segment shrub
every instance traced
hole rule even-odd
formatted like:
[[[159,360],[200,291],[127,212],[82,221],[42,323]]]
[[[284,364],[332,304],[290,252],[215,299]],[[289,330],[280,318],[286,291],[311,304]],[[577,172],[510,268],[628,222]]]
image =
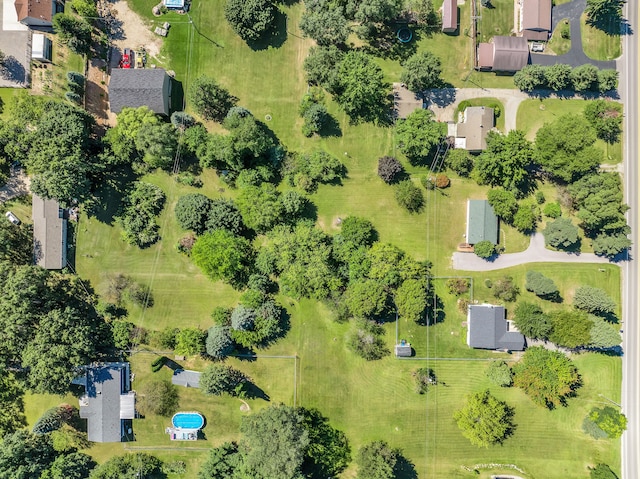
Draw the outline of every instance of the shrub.
[[[152,372],[158,372],[165,364],[167,360],[166,356],[161,356],[157,358],[151,363],[151,368]]]
[[[377,360],[391,353],[386,347],[385,343],[381,336],[384,334],[384,329],[373,321],[364,320],[360,320],[351,334],[348,341],[348,345],[351,350],[361,357],[367,360]]]
[[[175,339],[176,343],[175,348],[175,353],[181,355],[189,356],[198,355],[205,351],[205,343],[206,333],[198,328],[186,328],[181,330],[176,334]]]
[[[452,278],[447,280],[446,285],[449,293],[457,295],[463,294],[469,291],[470,283],[469,279],[465,278]]]
[[[421,394],[425,394],[428,390],[429,385],[437,385],[437,378],[435,372],[430,368],[424,368],[420,368],[414,371],[412,374],[415,384],[415,389],[416,393]]]
[[[556,202],[552,203],[546,204],[543,210],[543,214],[548,217],[554,219],[559,218],[562,214],[561,207],[559,203]]]
[[[565,20],[561,24],[560,32],[561,38],[566,39],[568,39],[567,40],[571,38],[570,30],[570,26],[569,22]]]
[[[594,424],[607,435],[606,436],[612,439],[618,439],[627,428],[627,420],[626,416],[611,406],[606,406],[602,408],[593,408],[587,416],[586,419]]]
[[[189,172],[180,172],[175,178],[176,182],[184,185],[198,188],[202,187],[203,183],[199,176],[194,175]]]
[[[428,175],[421,177],[421,183],[426,190],[431,191],[429,190],[434,190],[436,186],[432,177]]]
[[[69,101],[73,103],[78,105],[81,103],[82,99],[80,95],[72,91],[67,91],[65,94],[65,98]]]
[[[378,159],[378,174],[381,179],[387,183],[390,184],[396,181],[400,175],[405,171],[401,164],[395,157],[385,156]]]
[[[398,183],[395,187],[395,197],[399,205],[403,207],[412,213],[420,212],[424,205],[424,197],[422,192],[419,188],[415,186],[411,180],[405,180]]]
[[[171,114],[170,120],[173,125],[179,130],[183,131],[195,125],[196,121],[193,116],[183,111],[176,111]]]
[[[492,288],[494,297],[495,297],[504,301],[511,302],[515,301],[520,293],[519,287],[514,284],[512,276],[505,276],[495,281]]]
[[[501,387],[508,387],[512,385],[513,381],[513,376],[510,368],[505,361],[493,361],[489,366],[486,371],[486,375],[491,382]]]
[[[437,174],[434,182],[436,187],[442,189],[446,188],[450,186],[450,179],[444,174]]]
[[[83,74],[79,72],[72,71],[68,71],[66,75],[68,83],[75,83],[84,86],[85,82],[85,78]]]
[[[544,299],[555,300],[559,297],[559,292],[558,288],[552,279],[547,277],[540,273],[535,271],[528,271],[526,274],[526,278],[525,289]]]
[[[60,413],[60,408],[57,406],[44,411],[46,412],[37,420],[32,429],[33,434],[41,435],[49,433],[57,430],[62,427],[63,423],[62,417]]]
[[[474,164],[473,158],[469,152],[463,149],[454,149],[449,149],[445,159],[445,165],[462,177],[468,177],[472,172]]]
[[[544,203],[546,199],[543,192],[541,191],[537,191],[535,195],[535,199],[537,204],[541,205],[544,204]]]
[[[488,259],[492,257],[496,252],[495,246],[492,242],[487,240],[484,240],[479,242],[474,245],[474,253],[481,258]]]
[[[173,350],[176,345],[176,337],[179,332],[179,328],[170,327],[166,327],[158,334],[157,338],[157,342],[160,347]]]

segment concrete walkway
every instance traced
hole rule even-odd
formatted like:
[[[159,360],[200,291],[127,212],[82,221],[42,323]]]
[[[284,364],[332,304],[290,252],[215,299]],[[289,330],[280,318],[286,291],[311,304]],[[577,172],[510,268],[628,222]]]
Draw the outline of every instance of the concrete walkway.
[[[523,252],[506,254],[500,255],[492,261],[483,260],[473,253],[467,253],[455,252],[452,257],[453,269],[469,271],[492,271],[529,263],[549,262],[560,263],[603,263],[613,264],[606,258],[590,253],[573,254],[548,250],[545,246],[544,236],[540,233],[536,233],[531,236],[530,246]]]

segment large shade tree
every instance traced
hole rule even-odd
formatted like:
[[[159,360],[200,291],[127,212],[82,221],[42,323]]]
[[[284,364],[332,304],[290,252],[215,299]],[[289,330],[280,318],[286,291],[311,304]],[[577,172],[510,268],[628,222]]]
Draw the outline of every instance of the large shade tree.
[[[512,420],[513,410],[504,402],[494,397],[487,389],[486,391],[471,395],[468,399],[467,403],[463,408],[455,412],[454,417],[464,436],[468,438],[472,444],[482,447],[488,447],[492,445],[500,444],[515,430],[515,425]]]

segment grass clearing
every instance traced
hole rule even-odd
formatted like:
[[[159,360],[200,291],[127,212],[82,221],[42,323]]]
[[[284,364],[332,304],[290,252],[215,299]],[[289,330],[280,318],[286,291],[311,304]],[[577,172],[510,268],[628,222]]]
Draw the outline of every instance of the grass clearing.
[[[495,36],[509,36],[514,30],[514,2],[511,0],[491,0],[491,7],[482,7],[478,4],[478,14],[480,17],[477,24],[479,42],[489,42]]]
[[[558,117],[566,114],[579,115],[583,113],[588,101],[580,99],[570,99],[566,100],[558,99],[530,99],[522,102],[518,110],[517,117],[517,128],[526,132],[528,138],[531,140],[535,139],[535,132],[546,123],[554,122]],[[620,141],[610,145],[602,140],[597,140],[595,145],[602,150],[604,154],[603,163],[612,164],[618,164],[622,162],[622,142]]]
[[[597,60],[613,60],[619,57],[622,53],[621,38],[619,33],[609,33],[612,32],[617,32],[619,28],[618,24],[611,25],[606,32],[593,26],[587,24],[586,19],[586,14],[581,15],[581,28],[583,49],[585,54],[590,58]]]
[[[271,400],[248,400],[253,411],[277,402],[296,404],[317,408],[349,437],[353,453],[368,440],[384,439],[403,450],[421,478],[464,478],[479,477],[461,467],[479,464],[514,464],[523,469],[527,478],[583,478],[587,466],[603,461],[619,469],[619,444],[592,440],[580,431],[581,420],[602,394],[615,400],[619,395],[621,359],[586,353],[575,358],[586,384],[565,409],[550,411],[536,407],[520,390],[492,388],[484,374],[488,359],[513,356],[467,348],[463,314],[456,309],[456,298],[445,291],[444,280],[436,280],[436,289],[445,309],[443,320],[430,328],[400,321],[397,333],[411,342],[419,356],[459,358],[463,361],[399,360],[390,357],[367,363],[345,348],[351,324],[334,322],[332,312],[321,302],[278,297],[290,316],[291,328],[286,337],[259,354],[298,357],[297,368],[293,359],[258,358],[255,362],[230,359],[229,363],[249,374]],[[434,275],[466,274],[450,270],[451,254],[464,239],[467,198],[485,198],[487,189],[451,173],[452,186],[444,191],[424,191],[426,206],[420,214],[411,214],[397,206],[392,188],[377,177],[377,158],[387,154],[398,155],[414,182],[429,172],[425,166],[410,166],[395,148],[392,129],[365,124],[353,126],[334,102],[328,101],[328,109],[341,125],[339,135],[306,139],[300,132],[302,122],[295,113],[306,86],[301,65],[312,42],[302,38],[297,26],[303,7],[301,3],[280,7],[287,15],[286,30],[290,33],[278,40],[279,46],[253,50],[234,34],[223,18],[222,0],[206,2],[193,2],[191,14],[198,31],[190,45],[189,26],[175,13],[162,17],[173,23],[163,51],[186,92],[191,79],[202,73],[217,79],[262,121],[268,113],[273,119],[265,124],[292,150],[326,149],[345,163],[349,174],[341,186],[323,185],[310,198],[317,207],[317,224],[331,234],[338,232],[337,219],[355,214],[372,220],[382,241],[393,243],[417,259],[431,259]],[[151,287],[156,304],[145,311],[133,308],[128,319],[147,328],[211,326],[210,311],[216,306],[236,306],[240,293],[218,282],[212,284],[187,258],[176,251],[175,244],[183,234],[175,221],[173,208],[179,196],[193,192],[233,198],[237,192],[222,184],[212,170],[202,172],[203,188],[197,189],[178,184],[167,173],[157,172],[143,178],[162,187],[168,198],[160,219],[162,242],[142,250],[124,244],[112,215],[119,205],[118,185],[105,184],[100,193],[105,209],[95,217],[81,216],[78,231],[77,271],[100,293],[105,292],[110,277],[121,272]],[[95,445],[87,451],[100,461],[138,447],[163,459],[186,461],[188,477],[194,477],[208,453],[200,449],[238,438],[238,427],[242,417],[237,399],[206,397],[198,390],[180,388],[180,410],[198,410],[207,418],[206,440],[194,443],[171,443],[164,431],[170,419],[151,416],[134,422],[136,443]],[[516,408],[517,431],[502,447],[476,449],[461,435],[451,415],[464,404],[466,395],[487,388]],[[441,55],[445,79],[457,86],[513,86],[512,77],[469,72],[463,52],[470,41],[462,29],[456,38],[437,33],[420,39],[417,46]],[[602,286],[619,302],[619,270],[612,265],[599,272],[600,265],[543,265],[529,266],[554,279],[567,299],[579,284]],[[141,352],[130,357],[137,391],[152,378],[171,378],[168,368],[152,375],[153,352]],[[483,280],[511,274],[523,290],[526,266],[503,271],[474,274],[474,299],[494,301]],[[414,393],[411,372],[421,366],[432,367],[445,385],[434,387],[424,396]],[[526,249],[530,238],[503,224],[500,238],[508,253]],[[495,13],[484,9],[482,15],[495,15],[496,23],[513,23],[513,2],[499,1]],[[398,78],[401,68],[397,60],[379,60],[390,82]],[[155,0],[137,0],[131,6],[148,19]],[[29,416],[36,417],[50,405],[28,399]],[[395,344],[396,324],[387,322],[385,340],[390,351]],[[522,118],[530,132],[543,124],[538,114]],[[203,360],[181,361],[184,368],[200,370],[207,366]],[[462,25],[469,22],[469,1],[461,7]],[[565,101],[555,111],[583,108]],[[553,196],[553,187],[542,185],[549,202]],[[484,469],[479,478],[505,471]],[[551,114],[535,105],[529,113]],[[341,477],[356,477],[353,465]],[[534,299],[525,290],[520,299]]]
[[[567,27],[564,28],[570,29],[569,20],[565,18],[559,22],[557,27],[553,32],[550,40],[548,43],[548,48],[552,50],[556,55],[561,55],[565,54],[570,50],[571,46],[571,39],[566,39],[562,37],[561,33],[564,25]]]

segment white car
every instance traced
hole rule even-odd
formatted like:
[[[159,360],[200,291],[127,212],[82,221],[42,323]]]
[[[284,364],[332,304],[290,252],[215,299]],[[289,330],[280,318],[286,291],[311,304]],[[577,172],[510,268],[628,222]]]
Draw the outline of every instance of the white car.
[[[22,222],[10,211],[9,211],[5,213],[5,215],[11,223],[16,224],[14,225],[18,225]]]

